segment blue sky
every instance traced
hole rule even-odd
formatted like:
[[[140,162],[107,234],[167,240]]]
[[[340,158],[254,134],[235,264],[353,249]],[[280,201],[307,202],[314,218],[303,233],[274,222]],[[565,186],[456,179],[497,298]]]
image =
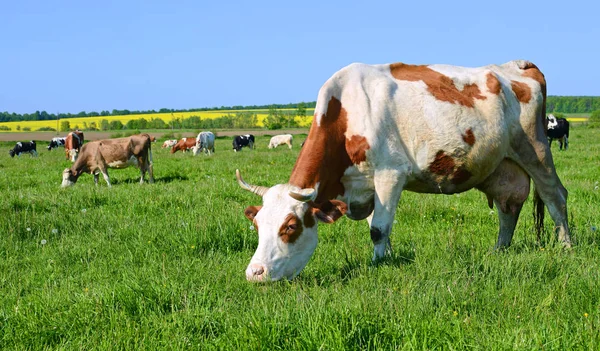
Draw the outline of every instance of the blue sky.
[[[441,63],[465,66],[478,66],[518,59],[527,59],[537,64],[546,75],[549,95],[600,95],[600,22],[598,1],[458,1],[221,1],[40,1],[0,1],[0,111],[27,113],[44,110],[50,113],[111,110],[118,109],[141,110],[167,108],[186,109],[200,107],[285,103],[316,100],[318,89],[335,71],[352,62],[376,63],[401,62],[418,64]]]

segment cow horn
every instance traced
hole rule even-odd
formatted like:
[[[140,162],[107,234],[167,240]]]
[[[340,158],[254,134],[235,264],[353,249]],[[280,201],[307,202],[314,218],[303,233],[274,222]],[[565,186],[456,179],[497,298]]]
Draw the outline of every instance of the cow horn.
[[[290,191],[289,194],[291,197],[299,201],[304,202],[308,202],[314,200],[316,194],[316,190],[311,188],[307,189],[303,189],[301,193],[293,191]]]
[[[269,189],[268,187],[253,185],[251,185],[245,182],[242,178],[239,169],[236,169],[236,176],[238,183],[242,188],[260,196],[263,196]]]

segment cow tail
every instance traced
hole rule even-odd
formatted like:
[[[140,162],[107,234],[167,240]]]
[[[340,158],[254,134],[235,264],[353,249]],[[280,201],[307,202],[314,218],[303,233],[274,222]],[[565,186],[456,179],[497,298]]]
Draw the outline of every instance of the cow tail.
[[[545,207],[544,203],[539,194],[538,190],[534,187],[533,210],[533,214],[535,225],[536,237],[539,244],[541,241],[541,235],[544,227]]]

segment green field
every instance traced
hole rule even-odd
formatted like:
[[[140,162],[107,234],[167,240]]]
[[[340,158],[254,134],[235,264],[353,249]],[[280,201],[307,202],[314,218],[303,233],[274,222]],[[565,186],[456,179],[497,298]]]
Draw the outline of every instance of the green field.
[[[155,184],[139,184],[137,169],[109,170],[113,187],[109,189],[100,176],[100,186],[94,187],[92,176],[83,174],[74,188],[60,189],[61,171],[69,165],[62,150],[46,151],[47,140],[39,142],[39,157],[10,158],[7,151],[15,143],[0,143],[0,293],[0,350],[66,350],[277,350],[412,350],[457,349],[494,350],[594,350],[600,346],[600,244],[598,210],[600,203],[600,145],[598,131],[577,126],[571,130],[570,149],[559,153],[556,142],[553,147],[557,171],[569,193],[568,207],[575,248],[565,251],[550,233],[553,225],[547,216],[546,233],[541,243],[535,241],[531,199],[526,202],[510,249],[494,252],[499,219],[488,207],[484,194],[475,191],[449,196],[423,195],[405,192],[398,209],[392,235],[393,255],[378,265],[371,264],[372,246],[366,221],[356,222],[344,217],[332,225],[320,225],[318,249],[304,271],[294,280],[261,285],[245,281],[244,271],[257,245],[257,235],[242,212],[248,205],[259,205],[261,199],[238,187],[234,173],[238,167],[248,182],[268,186],[287,181],[304,136],[296,136],[294,149],[267,150],[268,136],[257,138],[258,149],[233,153],[230,138],[217,138],[216,154],[209,157],[178,153],[173,155],[160,147],[162,140],[153,145]]]

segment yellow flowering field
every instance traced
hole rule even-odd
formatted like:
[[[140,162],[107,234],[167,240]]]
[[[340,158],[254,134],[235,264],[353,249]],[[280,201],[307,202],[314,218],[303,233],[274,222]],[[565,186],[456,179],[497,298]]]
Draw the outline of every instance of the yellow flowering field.
[[[83,128],[84,122],[89,125],[94,121],[98,127],[101,120],[106,120],[109,122],[117,120],[124,124],[129,121],[143,118],[148,120],[159,118],[168,123],[174,119],[187,119],[193,116],[199,117],[202,119],[213,119],[225,116],[229,114],[234,116],[239,112],[252,112],[252,110],[216,110],[214,111],[178,112],[166,113],[142,114],[136,114],[113,116],[79,117],[56,120],[5,122],[0,123],[0,127],[5,126],[9,128],[11,132],[24,132],[23,128],[28,128],[32,131],[36,131],[44,127],[49,127],[58,130],[61,121],[69,121],[72,129],[79,128]],[[256,113],[258,121],[258,126],[262,127],[264,119],[269,115],[265,110],[258,110]],[[309,126],[313,116],[297,119],[301,126]],[[20,130],[17,130],[17,126],[20,126]]]

